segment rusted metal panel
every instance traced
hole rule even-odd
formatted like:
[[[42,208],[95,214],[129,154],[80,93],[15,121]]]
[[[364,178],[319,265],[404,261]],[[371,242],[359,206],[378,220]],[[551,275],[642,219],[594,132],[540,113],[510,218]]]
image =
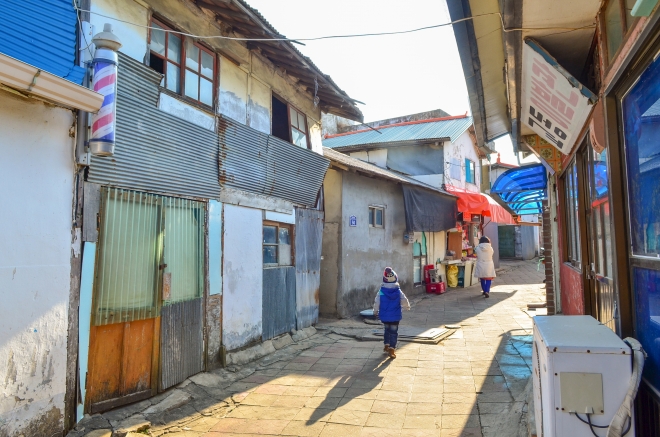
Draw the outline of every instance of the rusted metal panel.
[[[313,206],[329,164],[328,160],[316,153],[248,127],[225,116],[220,115],[218,119],[218,129],[220,149],[219,161],[219,172],[220,184],[223,186],[279,198],[307,206]]]
[[[191,300],[174,303],[163,307],[161,311],[161,330],[160,351],[161,355],[160,366],[160,390],[166,389],[183,381],[188,377],[204,370],[203,347],[203,338],[202,334],[204,315],[203,317],[202,298],[197,298]]]
[[[100,209],[101,197],[100,191],[102,186],[86,182],[85,181],[83,191],[84,191],[83,198],[84,205],[83,212],[83,220],[82,233],[83,241],[96,243],[98,240],[98,214]]]
[[[310,326],[318,321],[319,305],[320,274],[324,212],[322,211],[298,208],[296,214],[295,245],[296,269],[296,320],[297,330]]]
[[[100,184],[148,191],[206,198],[217,198],[220,192],[218,172],[218,137],[216,133],[157,109],[160,76],[148,67],[120,53],[119,60],[117,103],[117,125],[115,155],[111,157],[93,157],[89,172],[88,181]]]
[[[267,340],[284,333],[288,332],[296,326],[296,272],[294,267],[280,267],[276,268],[269,268],[263,269],[263,289],[262,312],[262,339]]]

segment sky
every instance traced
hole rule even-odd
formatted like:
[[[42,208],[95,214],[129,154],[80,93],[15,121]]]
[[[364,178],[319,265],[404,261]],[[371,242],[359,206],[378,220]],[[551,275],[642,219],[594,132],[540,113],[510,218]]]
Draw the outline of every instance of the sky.
[[[441,108],[452,115],[464,114],[470,110],[465,82],[452,27],[439,28],[402,35],[307,41],[305,46],[295,46],[325,72],[351,97],[366,103],[359,106],[367,122]],[[278,31],[290,38],[298,38],[345,34],[396,31],[450,22],[446,3],[441,0],[337,0],[321,2],[317,0],[247,0],[250,5],[259,10]]]

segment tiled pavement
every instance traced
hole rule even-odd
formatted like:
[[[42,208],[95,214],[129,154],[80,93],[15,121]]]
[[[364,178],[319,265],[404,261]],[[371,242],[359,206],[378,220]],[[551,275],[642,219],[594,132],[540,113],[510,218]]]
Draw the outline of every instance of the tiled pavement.
[[[153,418],[144,415],[153,422],[152,433],[157,436],[169,431],[168,437],[210,437],[255,435],[419,437],[426,436],[444,437],[505,435],[498,431],[507,422],[520,420],[525,388],[531,369],[531,319],[524,311],[527,303],[543,301],[542,274],[533,262],[521,262],[495,280],[489,300],[481,297],[479,288],[453,289],[440,296],[430,296],[417,301],[412,311],[405,314],[403,325],[433,327],[457,323],[463,327],[451,337],[436,345],[400,343],[396,360],[389,359],[383,354],[381,342],[361,341],[321,331],[278,361],[267,360],[255,367],[250,375],[221,388],[216,387],[211,373],[183,384],[178,390],[192,397],[184,405]]]

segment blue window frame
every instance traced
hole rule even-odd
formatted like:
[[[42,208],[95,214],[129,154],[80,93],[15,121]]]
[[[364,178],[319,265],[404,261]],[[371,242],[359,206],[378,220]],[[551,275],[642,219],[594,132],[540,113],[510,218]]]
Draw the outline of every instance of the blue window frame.
[[[470,183],[474,184],[475,182],[475,162],[471,160],[466,158],[465,160],[466,176],[466,183]]]

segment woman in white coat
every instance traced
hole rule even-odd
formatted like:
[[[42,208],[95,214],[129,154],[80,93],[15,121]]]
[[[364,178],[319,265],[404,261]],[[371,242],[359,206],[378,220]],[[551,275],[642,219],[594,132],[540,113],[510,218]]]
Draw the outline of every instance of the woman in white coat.
[[[492,280],[496,277],[496,275],[493,260],[493,255],[494,251],[490,243],[490,239],[486,236],[480,237],[479,244],[475,250],[477,257],[475,276],[480,279],[482,290],[482,295],[488,299]]]

